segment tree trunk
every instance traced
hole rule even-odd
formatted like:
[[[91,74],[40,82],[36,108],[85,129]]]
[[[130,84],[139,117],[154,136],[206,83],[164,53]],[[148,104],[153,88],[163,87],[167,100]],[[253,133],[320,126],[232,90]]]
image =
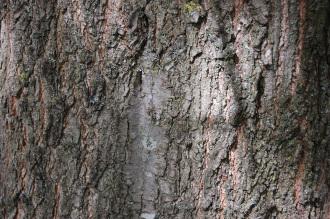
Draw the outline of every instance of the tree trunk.
[[[206,0],[200,1],[164,0],[0,0],[0,11],[0,218],[126,218],[162,219],[187,218],[330,218],[330,70],[330,2],[326,0]]]

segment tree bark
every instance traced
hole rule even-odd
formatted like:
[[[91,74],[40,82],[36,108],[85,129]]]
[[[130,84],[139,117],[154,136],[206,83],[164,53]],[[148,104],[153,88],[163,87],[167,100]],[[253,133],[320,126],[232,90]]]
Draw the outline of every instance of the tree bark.
[[[167,0],[0,0],[0,218],[142,218],[146,219],[167,218],[330,218],[330,73],[330,3],[326,0],[205,0],[199,1]]]

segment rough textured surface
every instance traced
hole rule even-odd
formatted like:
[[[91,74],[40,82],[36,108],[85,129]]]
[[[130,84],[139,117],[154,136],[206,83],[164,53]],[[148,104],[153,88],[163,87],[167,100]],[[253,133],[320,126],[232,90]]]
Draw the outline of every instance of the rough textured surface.
[[[217,0],[190,1],[175,0],[0,0],[0,218],[167,218],[330,218],[330,165],[330,77],[329,73],[330,55],[330,8],[328,0]]]

